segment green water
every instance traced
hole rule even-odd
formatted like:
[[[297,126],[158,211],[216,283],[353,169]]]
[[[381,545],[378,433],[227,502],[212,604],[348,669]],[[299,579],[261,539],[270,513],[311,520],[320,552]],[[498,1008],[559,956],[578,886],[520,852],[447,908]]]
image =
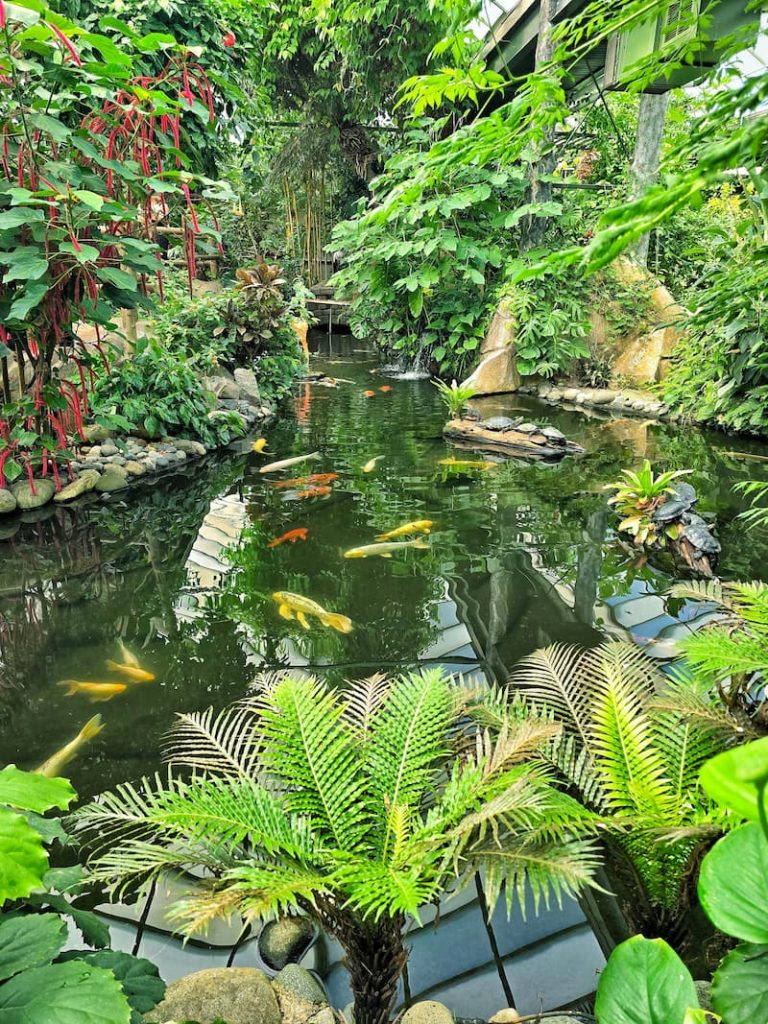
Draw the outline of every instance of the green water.
[[[607,421],[513,397],[476,403],[487,414],[525,410],[535,421],[552,423],[586,448],[587,455],[549,466],[514,460],[489,471],[457,472],[439,464],[454,451],[440,437],[444,413],[430,382],[390,379],[376,372],[377,361],[350,338],[335,338],[312,367],[353,381],[334,390],[301,385],[282,419],[264,432],[275,458],[319,450],[319,460],[267,478],[257,472],[265,460],[246,444],[169,477],[75,508],[51,508],[40,521],[0,523],[0,758],[33,768],[70,738],[98,710],[106,727],[68,769],[82,797],[159,767],[159,743],[178,713],[225,705],[243,696],[260,670],[304,665],[335,680],[433,663],[500,681],[517,658],[554,640],[594,644],[607,634],[653,639],[677,625],[680,609],[665,609],[652,595],[667,587],[673,568],[649,564],[617,543],[602,485],[645,456],[666,467],[687,467],[723,547],[721,574],[729,578],[765,578],[768,534],[744,531],[735,517],[742,505],[731,489],[737,480],[768,473],[763,463],[737,460],[728,451],[766,452],[762,444],[634,420]],[[61,680],[107,681],[119,678],[104,665],[118,656],[121,638],[157,680],[133,685],[107,703],[95,704],[56,685]],[[429,550],[409,550],[390,559],[344,559],[346,548],[371,542],[375,534],[416,518],[434,520]],[[354,631],[343,635],[311,621],[311,631],[280,617],[271,594],[278,589],[299,593],[351,618]],[[327,499],[296,500],[296,491],[274,488],[270,481],[313,472],[336,473],[339,477]],[[269,541],[298,526],[308,529],[307,540],[268,548]],[[370,475],[359,467],[378,454],[385,456]]]

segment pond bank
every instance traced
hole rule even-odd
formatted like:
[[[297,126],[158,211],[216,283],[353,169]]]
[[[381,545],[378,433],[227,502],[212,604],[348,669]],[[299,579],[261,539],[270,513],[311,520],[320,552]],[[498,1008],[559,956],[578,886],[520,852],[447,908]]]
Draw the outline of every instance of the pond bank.
[[[634,416],[672,422],[680,422],[684,419],[681,414],[674,412],[663,402],[648,392],[636,390],[605,388],[592,388],[573,385],[557,385],[544,380],[544,382],[522,385],[519,389],[519,393],[533,395],[550,404],[567,404],[597,409],[620,416]]]

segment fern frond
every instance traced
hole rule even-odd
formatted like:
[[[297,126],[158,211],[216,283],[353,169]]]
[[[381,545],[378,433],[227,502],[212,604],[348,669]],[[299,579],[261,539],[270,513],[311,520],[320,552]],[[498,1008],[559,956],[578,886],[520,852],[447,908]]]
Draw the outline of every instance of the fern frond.
[[[238,911],[246,921],[268,916],[274,913],[294,912],[300,908],[300,900],[312,903],[316,896],[330,891],[327,872],[316,868],[268,862],[263,863],[239,865],[227,872],[214,893],[214,904],[220,893],[229,893],[234,895],[230,905]],[[174,919],[185,922],[185,930],[189,930],[206,910],[205,894],[197,893],[182,902],[174,909]],[[215,911],[215,905],[208,909]]]
[[[606,809],[606,799],[600,776],[596,771],[589,749],[582,746],[578,737],[573,734],[561,733],[545,751],[544,756],[580,795],[586,806],[599,810]]]
[[[552,710],[557,721],[561,722],[566,730],[575,732],[579,737],[582,748],[589,749],[589,726],[591,719],[591,708],[594,692],[601,687],[602,677],[586,649],[557,644],[537,651],[522,660],[514,667],[509,682],[510,690],[521,690],[521,696],[533,707],[544,707]]]
[[[741,630],[731,630],[718,626],[711,626],[681,641],[680,648],[685,658],[694,669],[705,673],[717,680],[723,680],[735,675],[750,675],[755,672],[765,672],[768,668],[768,633],[757,635]]]
[[[746,717],[737,718],[731,714],[717,697],[708,695],[707,691],[711,689],[711,681],[707,680],[705,685],[699,685],[702,681],[680,673],[670,672],[669,685],[650,702],[649,711],[655,719],[658,715],[671,714],[683,721],[692,723],[705,734],[717,738],[719,750],[735,742],[743,742],[758,736]]]
[[[385,673],[380,672],[360,680],[351,680],[346,682],[342,689],[347,702],[344,714],[346,719],[353,725],[362,740],[366,740],[369,734],[373,717],[382,704],[390,689],[391,683]]]
[[[228,858],[225,852],[214,848],[197,847],[191,848],[178,842],[174,845],[161,845],[136,839],[129,839],[115,847],[109,848],[94,861],[89,861],[89,879],[101,885],[113,899],[120,899],[138,886],[139,895],[145,894],[152,880],[169,873],[185,873],[192,869],[205,869],[209,871],[219,871],[233,865],[235,861]]]
[[[502,721],[497,735],[494,739],[488,731],[478,732],[476,741],[478,763],[482,762],[483,776],[486,781],[507,770],[513,765],[528,759],[561,733],[562,727],[556,722],[531,718],[520,721],[511,720],[506,716]]]
[[[403,864],[397,867],[377,861],[364,861],[357,859],[338,867],[333,874],[333,882],[349,894],[347,905],[353,906],[361,912],[363,917],[377,921],[384,916],[392,916],[398,913],[411,915],[418,921],[419,908],[430,902],[437,893],[437,876],[424,869],[424,864]]]
[[[255,733],[256,720],[252,706],[247,702],[240,702],[217,713],[211,707],[204,711],[176,715],[178,721],[167,737],[163,759],[170,765],[182,765],[198,771],[237,776],[242,779],[251,779],[256,772],[258,753],[258,743]]]

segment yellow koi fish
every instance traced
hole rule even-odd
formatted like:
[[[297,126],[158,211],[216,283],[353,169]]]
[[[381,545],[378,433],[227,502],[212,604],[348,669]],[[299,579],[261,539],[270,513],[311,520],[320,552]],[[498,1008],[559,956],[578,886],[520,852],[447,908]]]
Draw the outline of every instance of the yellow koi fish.
[[[129,664],[117,663],[108,659],[105,664],[109,670],[120,674],[135,682],[150,682],[155,680],[155,675],[139,667]]]
[[[260,474],[279,471],[301,463],[310,460],[318,458],[320,453],[316,451],[312,453],[282,460],[262,466],[259,470]]]
[[[130,651],[122,640],[120,640],[119,644],[122,662],[127,665],[139,668],[140,664],[136,656]]]
[[[371,459],[363,466],[361,468],[363,473],[368,473],[372,472],[376,465],[376,463],[385,457],[384,455],[380,455]]]
[[[75,756],[82,746],[102,731],[103,727],[100,714],[97,714],[88,721],[75,738],[43,762],[34,772],[49,778],[60,776],[64,768]]]
[[[421,537],[407,541],[376,543],[351,549],[345,552],[344,558],[364,558],[372,556],[378,556],[384,558],[391,558],[393,552],[399,551],[410,548],[414,548],[422,550],[430,548],[429,546]]]
[[[74,680],[63,680],[57,683],[58,686],[67,688],[66,696],[72,696],[76,694],[81,694],[87,696],[91,702],[105,702],[126,691],[128,687],[123,683],[89,682]]]
[[[462,459],[458,459],[451,457],[439,461],[439,465],[456,468],[469,469],[475,469],[487,471],[498,467],[499,463],[489,461]]]
[[[255,452],[260,454],[264,452],[267,446],[267,439],[261,438],[252,443],[252,450]]]
[[[420,520],[410,522],[388,532],[377,535],[376,541],[387,541],[417,533],[429,534],[433,525],[433,521],[429,520]]]
[[[291,620],[295,617],[305,630],[311,628],[306,616],[308,615],[315,616],[323,625],[344,633],[350,633],[353,628],[351,620],[344,615],[327,611],[314,601],[304,596],[289,592],[275,592],[272,596],[278,604],[278,612],[284,619]]]

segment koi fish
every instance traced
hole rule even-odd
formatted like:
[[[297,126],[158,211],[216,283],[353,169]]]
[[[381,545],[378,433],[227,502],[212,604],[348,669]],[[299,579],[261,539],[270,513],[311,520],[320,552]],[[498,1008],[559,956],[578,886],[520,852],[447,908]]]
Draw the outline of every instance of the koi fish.
[[[374,397],[376,392],[373,390],[365,390],[363,393],[366,398],[369,398]]]
[[[267,546],[269,548],[274,548],[285,542],[295,543],[299,540],[306,541],[309,532],[308,528],[301,527],[289,531],[271,541]]]
[[[368,473],[372,472],[376,465],[376,463],[385,457],[384,455],[380,455],[371,459],[363,466],[361,468],[363,473]]]
[[[429,534],[434,521],[428,520],[411,521],[403,525],[388,532],[377,535],[376,541],[388,541],[415,533],[420,533]]]
[[[91,702],[105,702],[120,694],[124,693],[128,688],[125,683],[89,682],[74,680],[61,680],[56,686],[67,688],[66,696],[72,696],[76,694],[81,694],[87,696]]]
[[[463,460],[453,457],[440,460],[438,464],[441,465],[456,468],[488,470],[493,469],[498,467],[499,463],[481,460]]]
[[[121,639],[119,642],[121,657],[124,664],[139,668],[140,664],[135,655],[129,650]]]
[[[59,776],[66,765],[72,760],[83,745],[102,731],[103,727],[100,714],[96,714],[87,722],[73,740],[66,744],[42,763],[37,769],[33,772],[49,778]]]
[[[343,633],[350,633],[353,628],[351,620],[345,615],[329,612],[314,601],[304,596],[289,592],[276,592],[272,595],[278,606],[278,612],[284,619],[291,620],[295,617],[305,630],[311,628],[307,619],[308,615],[316,617],[322,625],[332,628]]]
[[[312,459],[319,458],[320,453],[316,451],[312,453],[274,462],[261,467],[258,472],[262,474],[279,471]]]
[[[379,387],[378,391],[386,393],[391,391],[392,387],[388,385],[384,385],[384,386]]]
[[[309,487],[304,490],[297,492],[296,497],[297,500],[304,500],[312,498],[328,497],[332,492],[333,488],[329,485],[325,485],[323,486],[317,486]]]
[[[252,450],[255,452],[260,454],[264,452],[267,446],[267,439],[261,438],[252,443]]]
[[[393,553],[399,551],[410,548],[414,548],[422,550],[428,549],[429,545],[421,538],[416,538],[408,541],[376,543],[350,549],[344,553],[344,558],[364,558],[372,556],[378,556],[384,558],[391,558]]]
[[[137,666],[123,663],[119,663],[109,660],[104,663],[109,670],[121,674],[135,682],[150,682],[155,680],[155,675]]]
[[[339,479],[338,473],[318,473],[303,477],[293,478],[288,480],[271,482],[271,486],[277,489],[283,489],[311,484],[330,483]]]

